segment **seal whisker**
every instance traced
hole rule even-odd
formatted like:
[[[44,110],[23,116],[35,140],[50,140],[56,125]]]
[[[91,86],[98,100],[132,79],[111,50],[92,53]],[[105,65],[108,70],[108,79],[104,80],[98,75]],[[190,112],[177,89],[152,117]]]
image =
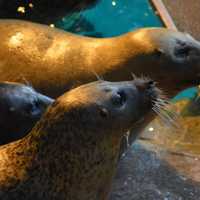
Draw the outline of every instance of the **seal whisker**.
[[[167,101],[163,100],[158,100],[160,101],[156,101],[156,105],[159,105],[164,107],[168,107],[170,105]]]
[[[159,109],[156,109],[154,106],[152,109],[158,116],[158,118],[159,116],[161,120],[165,123],[166,122],[166,118],[161,114]]]
[[[27,80],[25,76],[21,75],[22,79],[22,80],[26,86],[30,87],[30,88],[34,89],[32,83],[31,85],[30,81]]]
[[[159,105],[162,109],[163,110],[169,114],[171,114],[171,115],[174,119],[179,117],[178,113],[176,113],[176,112],[172,110],[173,105],[170,101],[162,100],[164,99],[159,99],[159,103],[157,102],[156,101],[156,105]]]
[[[144,81],[148,81],[152,80],[149,76],[142,74],[141,74],[140,78],[144,80]]]
[[[131,75],[134,81],[135,80],[138,78],[133,72],[132,72],[131,71]]]
[[[174,119],[169,116],[166,112],[163,112],[158,109],[157,110],[159,113],[161,117],[162,115],[162,120],[163,118],[166,123],[167,121],[167,124],[173,124],[174,120]],[[155,110],[156,110],[156,109],[155,108]]]
[[[174,112],[166,108],[166,106],[163,106],[165,107],[158,105],[160,104],[155,104],[152,109],[156,112],[161,119],[162,120],[166,123],[165,124],[177,126],[175,127],[178,127],[178,125],[177,121],[178,117],[177,113]]]
[[[174,125],[177,127],[177,121],[178,117],[179,117],[177,113],[171,109],[173,105],[165,96],[161,94],[158,98],[152,101],[154,104],[153,108],[152,108],[165,123],[167,122],[167,124]]]
[[[156,105],[163,106],[164,107],[168,105],[166,102],[159,100],[161,101],[156,101],[156,103],[155,101]]]
[[[94,71],[91,72],[96,76],[96,77],[98,81],[103,81],[104,80],[102,76],[100,76]]]

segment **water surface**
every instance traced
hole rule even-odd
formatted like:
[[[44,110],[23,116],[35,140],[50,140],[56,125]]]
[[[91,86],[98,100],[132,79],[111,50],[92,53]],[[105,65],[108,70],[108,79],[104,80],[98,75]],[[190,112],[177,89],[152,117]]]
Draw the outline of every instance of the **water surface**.
[[[55,24],[57,28],[58,27],[67,31],[70,31],[78,34],[96,37],[107,37],[119,35],[133,30],[138,28],[151,26],[158,27],[163,26],[163,25],[159,17],[153,8],[149,0],[100,0],[95,6],[89,9],[82,11],[78,13],[73,13],[72,15],[68,15],[64,17]]]

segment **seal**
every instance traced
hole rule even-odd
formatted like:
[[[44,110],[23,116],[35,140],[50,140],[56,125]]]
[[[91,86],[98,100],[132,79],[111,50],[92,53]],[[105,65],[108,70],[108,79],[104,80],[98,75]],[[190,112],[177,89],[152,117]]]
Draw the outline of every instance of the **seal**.
[[[120,142],[122,135],[144,117],[152,114],[152,108],[160,93],[151,80],[138,79],[133,81],[117,82],[98,81],[83,85],[66,93],[55,101],[47,110],[42,118],[27,136],[15,142],[0,147],[0,155],[1,159],[0,166],[0,199],[9,200],[13,199],[30,200],[56,199],[79,200],[96,200],[107,199],[109,192],[113,176],[115,172]]]
[[[0,131],[1,129],[0,138],[0,144],[4,144],[21,138],[26,135],[40,118],[46,109],[54,100],[37,92],[31,87],[21,84],[17,83],[5,82],[1,82],[0,85]]]
[[[15,81],[23,82],[23,76],[31,83],[36,90],[46,95],[53,97],[58,97],[68,90],[75,86],[95,80],[94,73],[99,75],[110,81],[119,81],[128,80],[131,72],[139,76],[143,75],[148,76],[158,82],[158,86],[169,93],[169,96],[173,96],[179,91],[186,87],[199,83],[200,61],[200,43],[187,34],[163,28],[145,28],[136,30],[117,37],[109,38],[93,38],[80,36],[62,31],[58,29],[53,29],[47,26],[24,21],[10,20],[0,20],[0,31],[1,35],[0,52],[0,81]]]

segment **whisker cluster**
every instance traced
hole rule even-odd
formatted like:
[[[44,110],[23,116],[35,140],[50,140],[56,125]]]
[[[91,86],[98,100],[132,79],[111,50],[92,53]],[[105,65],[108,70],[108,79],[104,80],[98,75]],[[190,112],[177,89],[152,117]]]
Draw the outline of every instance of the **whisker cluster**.
[[[152,110],[159,116],[162,121],[163,122],[168,125],[173,126],[177,128],[179,127],[177,120],[179,116],[176,112],[172,110],[173,105],[170,101],[170,100],[165,97],[164,95],[160,95],[159,98],[156,99],[152,101],[153,103],[153,105]]]

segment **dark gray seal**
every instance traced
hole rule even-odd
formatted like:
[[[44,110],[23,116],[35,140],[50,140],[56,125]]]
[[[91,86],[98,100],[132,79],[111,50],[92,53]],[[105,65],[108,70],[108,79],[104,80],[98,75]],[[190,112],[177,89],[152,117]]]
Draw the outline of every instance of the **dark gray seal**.
[[[19,199],[22,200],[42,200],[47,199],[66,200],[107,200],[110,189],[112,178],[115,173],[120,143],[123,134],[137,123],[142,123],[142,119],[152,114],[152,108],[160,93],[154,85],[153,81],[138,79],[137,80],[124,82],[113,82],[99,81],[84,85],[70,91],[59,98],[49,108],[42,118],[27,136],[18,141],[0,147],[0,199],[7,200]]]
[[[22,84],[10,82],[2,82],[0,85],[0,128],[1,132],[0,133],[0,144],[4,144],[21,138],[26,135],[40,118],[46,109],[54,100],[37,92],[31,87]]]

